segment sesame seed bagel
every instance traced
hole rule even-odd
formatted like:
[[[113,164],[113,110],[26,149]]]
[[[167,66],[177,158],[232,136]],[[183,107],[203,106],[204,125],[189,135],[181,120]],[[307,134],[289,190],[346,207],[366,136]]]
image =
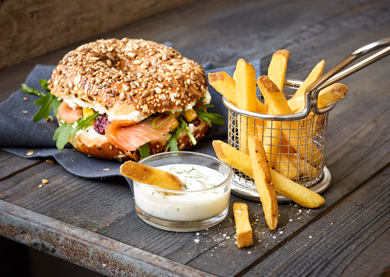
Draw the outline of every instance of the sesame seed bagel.
[[[62,99],[77,99],[78,102],[95,109],[115,116],[127,115],[135,111],[141,112],[141,119],[155,113],[160,113],[182,108],[195,103],[207,91],[207,82],[204,70],[198,63],[184,57],[171,47],[145,40],[125,38],[121,40],[115,39],[101,40],[83,45],[65,55],[53,72],[49,85],[52,94]]]
[[[104,135],[92,135],[84,131],[71,136],[68,141],[72,144],[75,149],[85,154],[99,158],[123,160],[127,160],[131,159],[137,161],[141,158],[138,150],[129,152],[116,147],[110,143]],[[150,154],[156,154],[165,151],[166,146],[171,135],[168,133],[159,138],[149,142]],[[179,151],[191,148],[193,145],[185,131],[182,131],[177,138]],[[193,129],[193,134],[197,141],[204,137],[209,127],[207,123],[200,119],[201,124]]]

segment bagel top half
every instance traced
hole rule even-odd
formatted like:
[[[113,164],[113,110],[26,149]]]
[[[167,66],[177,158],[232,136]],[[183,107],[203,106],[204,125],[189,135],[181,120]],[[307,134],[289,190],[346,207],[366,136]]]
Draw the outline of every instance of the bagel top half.
[[[188,105],[193,106],[198,99],[207,92],[207,82],[205,72],[199,64],[183,56],[171,47],[149,41],[125,38],[121,40],[115,39],[101,40],[83,45],[65,55],[53,72],[49,87],[52,94],[68,102],[73,102],[83,107],[92,107],[101,114],[106,113],[110,120],[119,117],[128,115],[136,111],[140,113],[138,122],[152,114],[181,109]]]

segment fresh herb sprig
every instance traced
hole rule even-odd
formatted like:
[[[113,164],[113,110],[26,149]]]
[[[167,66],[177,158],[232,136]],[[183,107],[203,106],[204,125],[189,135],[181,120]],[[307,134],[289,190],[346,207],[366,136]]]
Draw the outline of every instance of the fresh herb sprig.
[[[83,130],[89,127],[93,120],[94,120],[99,116],[99,112],[94,112],[94,114],[90,116],[89,115],[86,119],[82,118],[71,124],[69,124],[65,122],[61,122],[61,127],[57,128],[53,137],[53,140],[57,140],[56,144],[57,148],[61,151],[65,148],[64,147],[68,141],[68,138],[72,135],[76,134],[78,131]]]
[[[210,113],[203,110],[206,108],[212,108],[215,106],[213,105],[207,104],[196,108],[194,108],[195,112],[199,115],[197,116],[208,123],[213,123],[218,125],[222,125],[224,124],[224,120],[222,116],[216,113]],[[195,106],[202,102],[205,98],[204,96],[197,100]]]
[[[48,88],[48,84],[46,80],[41,79],[39,82],[40,83],[42,87],[47,93],[31,88],[24,84],[22,84],[21,89],[24,92],[28,94],[34,94],[40,97],[41,98],[34,102],[34,105],[39,105],[41,106],[37,113],[33,116],[33,121],[37,122],[41,120],[43,118],[47,119],[49,116],[51,109],[53,109],[53,112],[56,117],[57,115],[58,108],[61,103],[62,102],[57,99],[57,97],[51,94],[50,95],[50,90]]]
[[[141,158],[142,159],[148,157],[150,153],[150,149],[148,143],[145,144],[139,147],[138,148]]]

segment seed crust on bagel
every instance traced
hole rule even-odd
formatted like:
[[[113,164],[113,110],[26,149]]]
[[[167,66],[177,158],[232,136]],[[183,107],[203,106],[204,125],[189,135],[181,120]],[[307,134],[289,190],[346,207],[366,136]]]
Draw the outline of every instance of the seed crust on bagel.
[[[197,63],[184,57],[173,48],[150,41],[125,38],[121,40],[116,39],[100,40],[83,45],[65,55],[53,72],[49,86],[53,95],[64,99],[75,98],[90,106],[95,107],[97,111],[105,111],[112,115],[119,116],[128,115],[135,111],[141,112],[143,118],[155,113],[162,113],[166,111],[176,110],[193,104],[207,91],[207,80],[203,68]]]

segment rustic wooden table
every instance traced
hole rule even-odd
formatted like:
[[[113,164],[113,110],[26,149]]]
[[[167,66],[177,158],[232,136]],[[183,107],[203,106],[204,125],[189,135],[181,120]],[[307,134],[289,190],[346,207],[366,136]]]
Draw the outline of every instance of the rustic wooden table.
[[[238,249],[234,242],[235,229],[231,211],[225,221],[210,230],[193,233],[178,233],[162,231],[145,224],[136,215],[131,191],[124,179],[91,180],[73,176],[57,164],[48,164],[41,160],[28,160],[0,151],[0,235],[101,273],[109,275],[179,276],[255,276],[390,276],[390,108],[390,56],[342,81],[351,88],[345,99],[339,102],[330,115],[327,135],[326,164],[332,175],[332,185],[323,195],[327,203],[320,208],[310,210],[291,204],[280,205],[280,222],[276,231],[270,231],[265,224],[261,207],[256,203],[248,201],[254,233],[254,245],[247,249]],[[200,63],[211,61],[217,66],[233,65],[240,57],[250,61],[261,57],[265,74],[272,52],[286,47],[291,53],[287,74],[288,78],[303,79],[315,64],[323,58],[326,62],[325,70],[329,69],[356,49],[370,42],[390,36],[390,1],[331,0],[327,1],[249,1],[218,1],[196,2],[108,33],[101,37],[124,37],[149,39],[159,42],[172,41],[179,52]],[[65,48],[13,67],[0,71],[0,101],[7,99],[20,85],[36,64],[55,64],[77,44]],[[50,183],[43,188],[37,188],[42,179],[50,179]],[[231,203],[241,200],[232,194]]]

